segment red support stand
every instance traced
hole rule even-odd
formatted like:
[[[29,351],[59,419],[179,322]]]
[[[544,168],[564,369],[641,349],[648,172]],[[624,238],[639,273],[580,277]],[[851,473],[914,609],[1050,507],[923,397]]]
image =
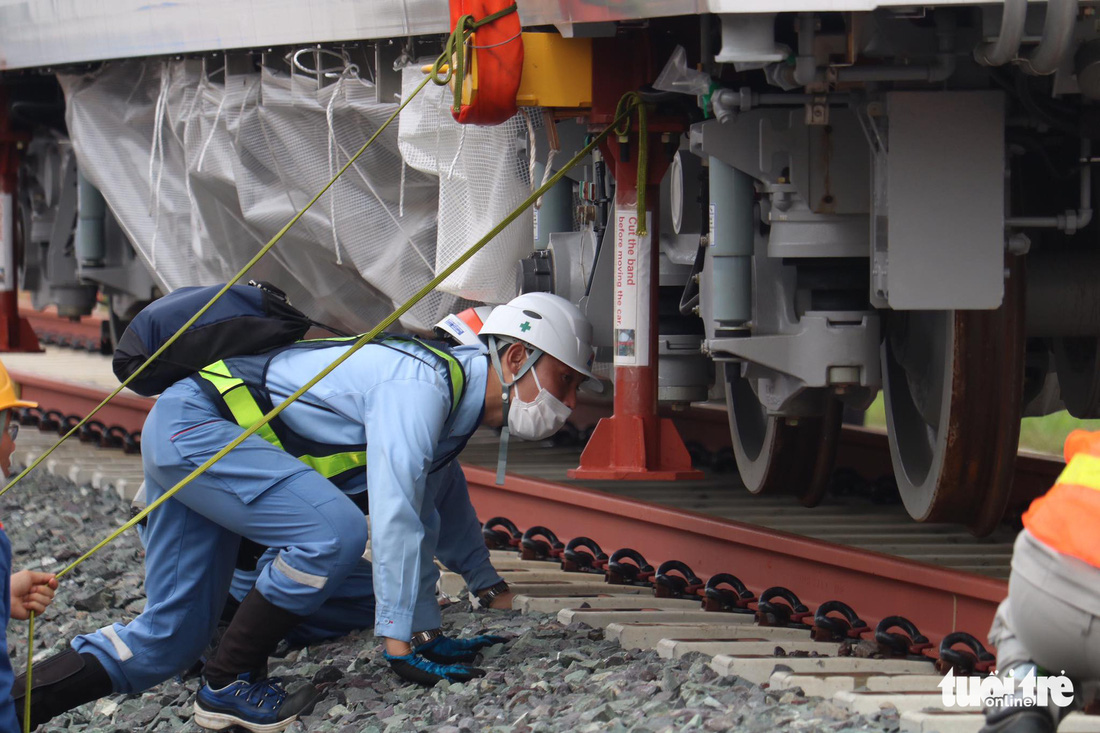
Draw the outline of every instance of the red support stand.
[[[581,456],[579,467],[568,472],[570,478],[596,480],[673,480],[702,478],[702,472],[692,468],[691,459],[672,421],[657,415],[659,244],[659,184],[670,161],[668,147],[663,141],[670,128],[666,125],[663,131],[649,133],[646,190],[648,234],[640,235],[638,212],[638,130],[632,130],[627,142],[613,142],[602,145],[605,158],[613,168],[616,182],[616,217],[608,226],[615,226],[614,279],[615,388],[613,417],[601,419]],[[649,128],[662,130],[659,124]]]
[[[27,139],[26,135],[13,131],[9,125],[7,97],[4,89],[0,86],[0,352],[33,352],[42,351],[37,338],[27,319],[19,316],[17,294],[17,278],[18,274],[15,236],[15,204],[18,175],[19,153]]]

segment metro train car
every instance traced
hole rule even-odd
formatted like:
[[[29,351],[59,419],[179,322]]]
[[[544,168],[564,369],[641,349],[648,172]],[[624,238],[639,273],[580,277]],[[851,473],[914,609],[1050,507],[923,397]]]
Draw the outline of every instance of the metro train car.
[[[107,298],[116,330],[156,295],[187,285],[222,283],[319,191],[404,101],[408,106],[250,275],[275,282],[312,317],[355,329],[368,329],[454,260],[613,121],[619,127],[481,252],[407,313],[403,326],[422,330],[467,303],[501,303],[521,291],[553,291],[582,305],[597,328],[600,372],[614,382],[614,416],[595,429],[575,477],[687,480],[693,473],[681,440],[657,405],[725,402],[737,469],[750,492],[789,491],[813,505],[829,485],[844,407],[863,409],[883,392],[892,462],[902,501],[915,520],[959,522],[981,535],[998,525],[1010,500],[1021,418],[1066,409],[1075,417],[1100,417],[1100,247],[1091,180],[1100,127],[1100,21],[1096,3],[1073,0],[916,4],[894,0],[519,0],[518,5],[490,0],[296,0],[56,3],[12,0],[0,5],[0,191],[5,284],[32,291],[33,303],[76,318]],[[477,28],[449,58],[457,78],[414,94],[462,14],[480,18],[502,16]],[[620,114],[627,98],[645,113]]]

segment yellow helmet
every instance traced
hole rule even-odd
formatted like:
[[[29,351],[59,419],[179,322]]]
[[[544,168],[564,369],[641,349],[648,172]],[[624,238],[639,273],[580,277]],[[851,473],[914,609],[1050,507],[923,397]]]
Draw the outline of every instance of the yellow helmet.
[[[19,407],[38,407],[37,403],[18,399],[16,395],[14,384],[9,374],[1,362],[0,365],[0,410],[4,410]]]

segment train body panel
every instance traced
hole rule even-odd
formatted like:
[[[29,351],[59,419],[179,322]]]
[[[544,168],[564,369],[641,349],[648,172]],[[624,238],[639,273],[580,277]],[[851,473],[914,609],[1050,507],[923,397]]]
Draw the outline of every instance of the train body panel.
[[[256,2],[223,2],[219,0],[178,0],[174,2],[148,2],[144,0],[98,0],[91,2],[42,3],[35,0],[9,0],[0,5],[0,69],[15,69],[97,62],[101,60],[187,54],[234,49],[260,49],[288,45],[324,44],[445,33],[450,31],[447,4],[438,0],[263,0]],[[520,16],[525,26],[555,25],[569,36],[574,25],[711,13],[760,13],[762,3],[745,0],[624,0],[616,3],[585,0],[518,0]],[[772,0],[766,3],[767,12],[828,11],[869,11],[879,7],[910,5],[904,0]],[[956,4],[956,0],[948,0],[937,5]]]

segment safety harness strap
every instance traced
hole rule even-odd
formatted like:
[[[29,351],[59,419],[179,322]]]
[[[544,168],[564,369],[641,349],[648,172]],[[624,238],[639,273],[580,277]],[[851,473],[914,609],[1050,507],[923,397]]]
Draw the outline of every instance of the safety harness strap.
[[[197,372],[195,376],[206,380],[214,387],[232,418],[242,428],[249,428],[263,417],[265,411],[244,380],[234,376],[225,361],[221,360]],[[365,468],[367,462],[365,450],[352,450],[317,456],[308,454],[298,455],[298,459],[326,478],[332,480],[340,480]],[[415,339],[396,337],[387,337],[380,340],[415,344],[428,350],[443,360],[447,367],[452,396],[451,415],[455,412],[465,391],[466,381],[465,373],[457,359],[447,352]],[[275,446],[291,453],[279,438],[273,427],[273,421],[264,425],[257,431],[258,435]],[[329,345],[355,341],[358,337],[337,337],[297,342],[301,344],[319,342]]]
[[[398,343],[411,344],[426,349],[441,359],[447,366],[452,395],[451,414],[457,409],[465,392],[466,384],[466,378],[465,373],[461,365],[453,355],[422,340],[414,338],[384,334],[374,342],[383,345],[387,343]],[[332,337],[320,339],[310,339],[297,342],[299,344],[322,343],[352,343],[357,340],[358,336]]]
[[[231,375],[224,360],[219,360],[198,373],[216,388],[222,399],[238,425],[247,428],[260,421],[264,413],[242,380]],[[281,449],[283,446],[269,423],[262,425],[256,434]]]
[[[216,390],[233,420],[242,428],[249,428],[263,417],[264,411],[243,380],[232,375],[227,364],[223,360],[214,363],[195,375],[208,381]],[[298,459],[328,479],[334,479],[347,472],[362,469],[366,464],[366,451],[345,451],[323,456],[299,455]],[[270,422],[260,427],[256,434],[278,448],[286,450]]]
[[[299,460],[312,468],[326,478],[333,479],[349,471],[356,471],[366,467],[366,451],[349,451],[325,456],[314,456],[306,455],[298,456]]]

